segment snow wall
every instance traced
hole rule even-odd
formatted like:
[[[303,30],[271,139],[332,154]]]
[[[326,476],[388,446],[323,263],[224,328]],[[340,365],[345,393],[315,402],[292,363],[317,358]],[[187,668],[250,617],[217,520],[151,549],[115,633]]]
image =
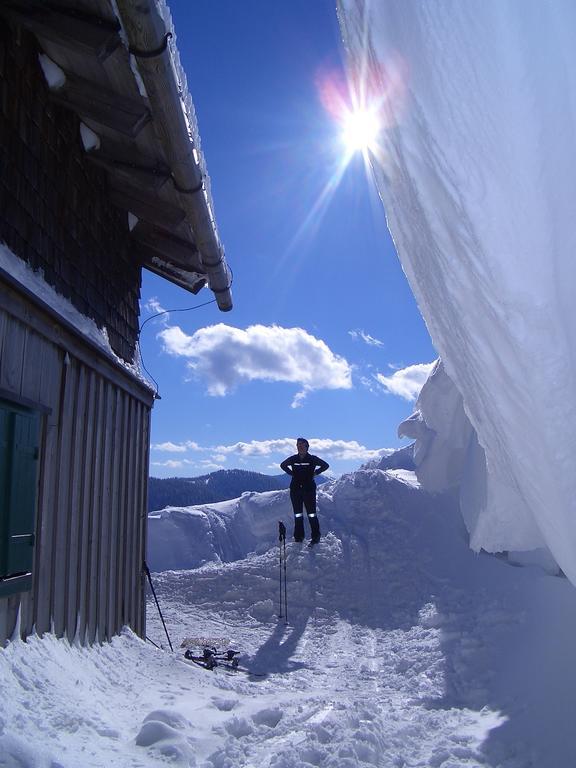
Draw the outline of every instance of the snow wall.
[[[376,98],[383,122],[379,146],[371,155],[371,164],[400,260],[445,369],[437,368],[422,393],[414,417],[402,425],[403,434],[417,438],[416,455],[420,482],[431,491],[459,484],[462,509],[475,550],[526,550],[546,545],[572,582],[576,582],[576,323],[574,292],[576,281],[576,46],[572,43],[576,21],[576,4],[570,0],[485,0],[473,3],[456,0],[339,0],[339,15],[349,58],[350,79],[372,105]]]
[[[288,490],[261,492],[246,492],[234,500],[188,507],[170,507],[150,513],[148,517],[148,534],[147,561],[151,571],[187,570],[211,563],[232,562],[246,558],[250,553],[262,554],[278,546],[278,521],[283,520],[287,524],[289,541],[292,537],[293,513]],[[389,536],[397,523],[405,532],[407,516],[412,516],[412,525],[418,528],[421,515],[431,516],[438,505],[436,498],[420,489],[413,472],[402,469],[364,469],[323,484],[318,489],[318,504],[321,527],[324,537],[330,532],[347,539],[352,535],[357,540],[365,543],[384,535]],[[441,509],[457,535],[464,539],[466,535],[463,525],[458,526],[459,516],[453,492],[442,495]],[[387,521],[388,527],[383,535],[382,521]]]

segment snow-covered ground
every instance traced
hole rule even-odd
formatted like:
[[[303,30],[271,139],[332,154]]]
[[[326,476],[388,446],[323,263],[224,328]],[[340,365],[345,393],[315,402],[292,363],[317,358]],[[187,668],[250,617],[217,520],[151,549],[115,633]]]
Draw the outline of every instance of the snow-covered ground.
[[[277,617],[279,596],[278,518],[289,523],[287,491],[246,495],[239,501],[190,510],[191,534],[203,515],[220,522],[212,553],[205,549],[190,556],[205,564],[189,569],[152,574],[175,650],[159,650],[128,633],[110,643],[86,650],[50,636],[14,642],[0,654],[0,766],[12,768],[123,768],[171,765],[211,768],[293,768],[416,767],[568,768],[576,763],[573,727],[576,717],[576,595],[571,584],[536,567],[516,567],[494,556],[473,553],[455,503],[445,496],[432,497],[417,487],[409,473],[365,470],[326,485],[318,496],[325,536],[316,549],[288,542],[288,623]],[[206,671],[185,661],[179,645],[184,637],[215,638],[242,651],[242,663],[250,672]],[[153,601],[149,602],[148,636],[157,643],[167,644]],[[246,537],[239,543],[237,529],[242,519]],[[227,530],[231,540],[222,557]]]

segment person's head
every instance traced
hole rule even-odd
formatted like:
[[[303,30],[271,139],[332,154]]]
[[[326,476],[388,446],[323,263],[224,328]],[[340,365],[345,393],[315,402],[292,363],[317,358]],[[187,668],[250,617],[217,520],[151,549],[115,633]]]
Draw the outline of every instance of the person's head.
[[[302,437],[299,437],[296,442],[297,451],[300,455],[304,455],[308,452],[309,444],[308,440]]]

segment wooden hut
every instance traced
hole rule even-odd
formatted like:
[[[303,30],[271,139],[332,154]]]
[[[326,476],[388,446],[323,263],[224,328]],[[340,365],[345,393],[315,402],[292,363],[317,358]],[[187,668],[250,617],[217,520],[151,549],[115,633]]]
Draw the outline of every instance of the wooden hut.
[[[0,645],[11,638],[50,631],[88,643],[109,638],[127,625],[142,635],[145,631],[143,562],[145,550],[150,413],[155,393],[139,372],[137,351],[141,270],[143,266],[195,294],[207,284],[222,311],[231,308],[229,273],[215,227],[208,180],[200,150],[193,109],[179,61],[168,11],[162,0],[55,0],[6,0],[0,4]]]

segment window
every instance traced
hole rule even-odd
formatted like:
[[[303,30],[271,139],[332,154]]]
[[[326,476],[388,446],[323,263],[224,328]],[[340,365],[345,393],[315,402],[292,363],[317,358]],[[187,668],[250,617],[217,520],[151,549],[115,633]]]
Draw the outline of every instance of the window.
[[[0,399],[0,597],[6,595],[30,589],[34,550],[37,489],[37,470],[39,454],[39,435],[40,415],[37,411]]]

